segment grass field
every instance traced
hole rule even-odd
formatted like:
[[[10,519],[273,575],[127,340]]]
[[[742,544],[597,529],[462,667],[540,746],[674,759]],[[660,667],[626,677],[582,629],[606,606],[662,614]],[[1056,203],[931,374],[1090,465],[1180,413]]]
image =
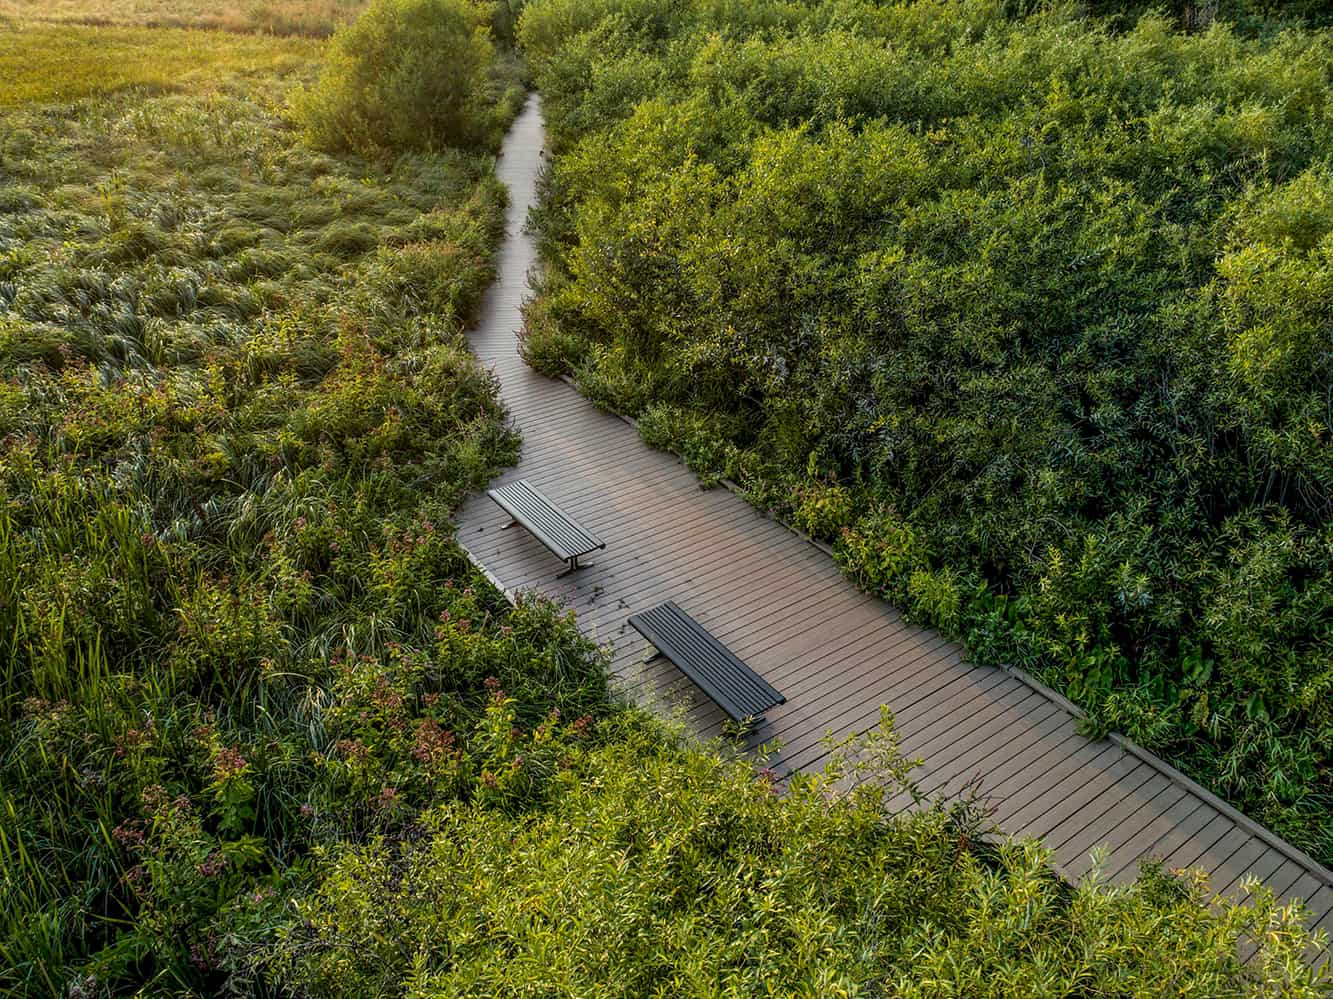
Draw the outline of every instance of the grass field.
[[[25,24],[0,30],[19,43],[0,45],[0,108],[55,102],[65,102],[137,88],[156,93],[176,92],[197,93],[224,90],[278,96],[287,85],[313,78],[324,43],[314,39],[265,37],[197,30],[96,27],[73,25]]]
[[[196,27],[241,32],[256,32],[289,35],[328,36],[340,25],[349,22],[364,5],[364,0],[204,0],[106,0],[102,2],[87,0],[0,0],[0,19],[68,24],[145,27]]]
[[[446,528],[450,509],[514,452],[489,380],[467,352],[459,331],[490,277],[490,254],[502,228],[504,196],[485,153],[454,149],[396,157],[388,164],[324,153],[304,142],[286,105],[289,89],[318,75],[324,41],[173,28],[23,24],[0,49],[0,994],[62,994],[71,980],[88,995],[137,983],[217,991],[223,962],[203,923],[306,850],[312,753],[330,751],[324,720],[310,728],[306,699],[323,700],[338,647],[374,657],[390,643],[428,644],[442,613],[476,582]],[[145,804],[169,787],[175,832],[140,851],[141,833],[168,814]],[[478,678],[465,678],[456,694],[485,697]],[[329,815],[343,815],[341,792],[330,787]],[[219,813],[217,773],[233,790]],[[349,833],[333,818],[329,838]]]

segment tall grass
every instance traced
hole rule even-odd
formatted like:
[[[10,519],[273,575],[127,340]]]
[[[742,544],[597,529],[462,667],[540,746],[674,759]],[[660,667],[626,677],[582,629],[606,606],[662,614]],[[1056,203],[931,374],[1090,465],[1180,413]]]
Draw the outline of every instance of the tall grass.
[[[490,278],[490,255],[502,232],[504,195],[484,154],[444,149],[374,162],[311,151],[282,116],[282,98],[293,80],[313,78],[319,43],[189,31],[24,27],[22,55],[0,51],[0,283],[0,990],[215,989],[234,972],[214,926],[243,896],[284,877],[317,839],[366,834],[381,818],[361,802],[351,826],[337,818],[347,790],[315,761],[334,750],[339,663],[377,662],[406,647],[432,654],[442,612],[463,602],[476,616],[477,668],[503,676],[505,664],[487,661],[505,602],[481,586],[450,536],[449,511],[515,453],[491,380],[468,355],[460,333]],[[543,690],[569,688],[573,706],[595,703],[600,668],[569,630],[561,641],[582,671]],[[472,676],[433,681],[461,720],[486,693]],[[318,806],[323,818],[316,831],[301,810]]]

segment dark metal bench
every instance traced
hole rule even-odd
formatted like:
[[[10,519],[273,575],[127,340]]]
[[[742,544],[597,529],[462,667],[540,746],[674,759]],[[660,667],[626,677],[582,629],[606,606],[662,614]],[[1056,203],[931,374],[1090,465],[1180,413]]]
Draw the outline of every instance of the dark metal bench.
[[[763,721],[763,713],[774,706],[786,703],[786,698],[743,662],[673,602],[669,601],[650,609],[630,616],[627,622],[646,638],[667,658],[692,680],[735,721],[750,721],[757,725]]]
[[[523,526],[541,543],[568,564],[568,568],[556,576],[560,578],[578,569],[590,567],[591,563],[579,564],[580,558],[605,547],[605,543],[580,526],[567,514],[526,480],[522,479],[488,491],[487,495],[513,518],[505,529],[517,525]]]

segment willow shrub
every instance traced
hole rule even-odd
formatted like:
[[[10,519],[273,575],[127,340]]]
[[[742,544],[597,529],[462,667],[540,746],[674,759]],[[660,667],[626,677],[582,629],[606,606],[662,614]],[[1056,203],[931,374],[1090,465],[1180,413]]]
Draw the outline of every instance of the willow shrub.
[[[439,150],[446,146],[496,146],[521,94],[513,66],[499,58],[491,34],[492,6],[467,0],[372,0],[358,18],[334,37],[318,84],[298,96],[297,109],[312,142],[326,149],[352,151],[368,156],[392,155],[407,150]]]
[[[1324,860],[1333,857],[1333,719],[1326,694],[1333,683],[1333,477],[1328,300],[1333,264],[1331,35],[1297,29],[1246,39],[1222,22],[1192,34],[1155,15],[1115,29],[1060,5],[1024,17],[1015,3],[659,3],[654,0],[539,0],[527,7],[518,32],[536,71],[558,154],[535,219],[550,274],[529,316],[524,352],[545,370],[569,372],[599,405],[638,415],[651,442],[683,453],[706,477],[738,480],[753,500],[834,543],[851,574],[922,620],[966,638],[976,659],[1026,666],[1088,708],[1094,728],[1121,728]]]
[[[1247,994],[1318,995],[1322,989],[1299,955],[1303,939],[1292,912],[1276,910],[1268,896],[1209,915],[1200,889],[1151,871],[1134,887],[1111,890],[1089,883],[1074,891],[1052,876],[1043,853],[1033,845],[986,846],[967,811],[932,810],[887,820],[884,805],[909,776],[886,724],[870,741],[874,763],[860,753],[862,776],[877,776],[849,794],[836,792],[843,764],[818,777],[797,777],[781,795],[769,775],[746,761],[665,737],[659,727],[631,715],[607,719],[590,736],[560,727],[515,742],[512,773],[541,775],[543,805],[517,812],[501,795],[511,774],[481,775],[475,798],[427,811],[410,841],[382,840],[328,854],[313,891],[295,901],[296,918],[263,962],[273,980],[318,995],[499,996],[1037,996],[1158,994],[1167,982],[1173,995],[1206,997]],[[1265,945],[1249,967],[1237,960],[1237,942],[1261,939]],[[509,726],[501,701],[490,708],[497,732]]]

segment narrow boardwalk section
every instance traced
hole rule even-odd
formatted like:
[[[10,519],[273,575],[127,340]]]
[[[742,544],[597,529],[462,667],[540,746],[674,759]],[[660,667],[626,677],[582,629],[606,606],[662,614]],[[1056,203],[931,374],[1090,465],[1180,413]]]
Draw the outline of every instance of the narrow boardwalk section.
[[[616,681],[640,704],[681,713],[704,738],[721,733],[725,716],[667,660],[646,661],[653,649],[626,623],[629,616],[671,599],[786,697],[752,739],[781,742],[778,770],[819,768],[826,753],[823,736],[862,732],[875,726],[883,703],[893,710],[906,754],[926,761],[917,774],[922,789],[950,794],[977,780],[1005,833],[1042,838],[1063,874],[1075,881],[1090,869],[1092,848],[1106,848],[1105,874],[1120,880],[1134,877],[1140,859],[1159,858],[1172,867],[1201,866],[1211,873],[1215,889],[1237,896],[1244,878],[1259,878],[1283,898],[1306,898],[1316,925],[1333,925],[1333,876],[1309,858],[1242,817],[1159,762],[1110,740],[1091,741],[1076,733],[1077,719],[1066,704],[1008,671],[969,665],[959,647],[930,631],[906,623],[892,607],[855,589],[826,554],[722,488],[703,492],[693,474],[674,457],[649,449],[625,420],[599,412],[568,385],[532,372],[517,354],[516,332],[536,253],[523,229],[542,161],[543,127],[535,98],[522,113],[507,140],[497,169],[511,194],[507,240],[471,346],[500,381],[502,395],[524,440],[521,461],[498,481],[526,478],[607,545],[591,566],[557,580],[564,564],[523,529],[503,530],[508,516],[482,495],[461,510],[459,539],[474,560],[506,591],[534,590],[558,599],[575,611],[583,631],[611,648]]]

